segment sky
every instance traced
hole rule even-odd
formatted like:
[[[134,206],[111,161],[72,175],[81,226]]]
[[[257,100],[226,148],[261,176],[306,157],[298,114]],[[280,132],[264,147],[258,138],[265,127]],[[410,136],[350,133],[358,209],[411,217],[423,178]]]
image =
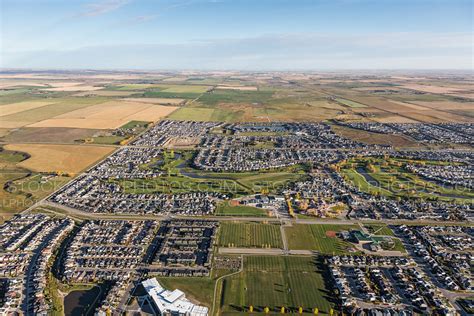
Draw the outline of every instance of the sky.
[[[218,70],[319,70],[342,69],[473,69],[473,1],[469,0],[85,0],[0,0],[0,68],[80,69]]]

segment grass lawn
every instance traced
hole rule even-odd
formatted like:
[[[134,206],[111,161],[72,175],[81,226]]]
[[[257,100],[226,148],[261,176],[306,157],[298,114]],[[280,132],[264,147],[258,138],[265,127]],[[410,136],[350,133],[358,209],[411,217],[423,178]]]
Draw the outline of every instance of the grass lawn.
[[[327,236],[327,232],[336,232],[345,231],[359,228],[355,225],[343,225],[321,224],[306,225],[304,224],[295,224],[295,225],[284,228],[290,249],[299,250],[312,250],[317,251],[323,254],[334,254],[336,255],[348,253],[351,247],[350,243],[344,241],[336,237],[331,237]]]
[[[283,244],[279,225],[275,224],[271,224],[247,222],[222,222],[221,224],[219,236],[218,245],[224,247],[234,247],[267,248],[282,248]]]
[[[218,204],[216,211],[216,215],[229,216],[251,216],[266,217],[268,212],[262,209],[249,206],[239,205],[231,205],[230,201],[225,201]]]
[[[382,224],[364,224],[364,226],[368,229],[369,233],[374,235],[377,236],[394,236],[394,234],[392,230],[386,225]]]
[[[165,289],[173,291],[174,289],[178,289],[182,291],[186,294],[186,297],[196,300],[201,304],[206,306],[210,308],[212,305],[215,280],[209,277],[157,277],[158,280]]]
[[[225,278],[223,284],[223,290],[220,308],[223,315],[244,314],[252,304],[255,312],[263,312],[264,307],[269,307],[271,311],[277,313],[282,306],[295,312],[301,305],[306,313],[312,313],[313,309],[317,307],[321,314],[327,314],[333,306],[331,302],[331,293],[327,289],[323,277],[322,265],[316,263],[314,258],[308,257],[299,257],[287,256],[283,257],[271,256],[247,256],[244,262],[244,271],[239,274]]]

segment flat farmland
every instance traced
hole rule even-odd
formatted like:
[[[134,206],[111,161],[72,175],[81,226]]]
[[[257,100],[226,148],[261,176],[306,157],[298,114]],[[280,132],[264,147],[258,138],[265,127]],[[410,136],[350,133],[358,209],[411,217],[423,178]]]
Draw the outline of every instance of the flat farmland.
[[[4,221],[17,212],[27,208],[40,199],[43,198],[57,189],[63,184],[71,179],[63,176],[55,176],[38,174],[19,166],[28,156],[24,153],[0,149],[0,222]]]
[[[72,174],[76,174],[80,172],[112,152],[114,147],[89,146],[79,145],[64,145],[42,144],[7,144],[4,149],[14,151],[25,152],[31,156],[31,157],[18,163],[17,166],[38,172],[54,172],[58,171]]]
[[[282,238],[279,225],[271,224],[248,222],[222,222],[221,225],[218,245],[224,247],[239,247],[262,248],[282,248],[283,246]]]
[[[135,94],[138,93],[134,91],[130,91],[110,90],[95,90],[93,91],[85,91],[74,94],[73,96],[78,97],[88,96],[93,95],[97,96],[114,97],[127,97]]]
[[[357,229],[358,226],[354,225],[341,225],[319,224],[308,225],[298,224],[284,227],[289,245],[289,249],[296,250],[312,250],[324,254],[332,255],[333,253],[337,255],[347,253],[351,247],[350,243],[348,243],[334,236],[334,233],[342,231],[346,231],[352,229]]]
[[[105,98],[92,97],[94,98],[57,98],[51,99],[51,104],[26,110],[0,117],[0,128],[16,128],[21,127],[52,118],[59,115],[73,111],[102,103],[108,100]]]
[[[187,101],[185,99],[171,98],[126,98],[122,100],[124,101],[137,102],[148,103],[164,105],[169,105],[178,106],[183,104]]]
[[[214,88],[216,89],[232,90],[249,91],[257,91],[258,89],[258,87],[254,86],[249,86],[225,85],[219,85]]]
[[[298,308],[302,307],[305,314],[312,314],[314,308],[318,308],[321,315],[328,314],[334,306],[331,300],[332,295],[327,288],[323,278],[326,269],[313,257],[274,256],[247,256],[244,261],[244,269],[241,273],[224,279],[221,306],[222,315],[247,314],[249,306],[253,306],[255,312],[262,312],[267,306],[273,314],[279,313],[282,306],[288,311],[297,312]]]
[[[10,104],[8,104],[0,106],[0,116],[6,116],[12,114],[29,110],[41,107],[55,103],[56,102],[46,101],[28,101],[26,102],[22,102]]]
[[[185,120],[206,121],[213,121],[213,114],[215,110],[210,108],[183,107],[172,113],[167,117],[174,120]]]
[[[104,103],[76,110],[42,121],[29,125],[29,127],[59,127],[103,129],[110,129],[117,128],[132,120],[143,121],[156,121],[177,109],[177,107],[165,106],[136,102],[110,101]]]
[[[7,143],[36,143],[34,142],[43,143],[73,143],[77,141],[92,137],[102,130],[96,129],[74,128],[52,127],[25,127],[13,131],[4,136],[0,134],[1,140]]]

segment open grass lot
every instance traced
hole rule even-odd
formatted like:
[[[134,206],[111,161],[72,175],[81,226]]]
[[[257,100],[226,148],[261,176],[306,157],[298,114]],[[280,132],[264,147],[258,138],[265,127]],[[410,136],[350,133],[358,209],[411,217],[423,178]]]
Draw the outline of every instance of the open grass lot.
[[[70,180],[70,178],[61,176],[53,176],[45,174],[39,174],[31,171],[19,166],[22,162],[27,160],[29,156],[24,153],[20,152],[5,150],[0,150],[0,202],[0,222],[7,219],[17,212],[24,210],[40,199],[45,197]]]
[[[398,135],[383,134],[377,133],[373,133],[361,130],[353,129],[348,127],[337,125],[333,125],[332,130],[339,135],[353,140],[368,144],[387,144],[397,148],[404,148],[415,147],[419,146],[419,143],[404,136]]]
[[[182,107],[168,116],[169,119],[178,120],[184,120],[207,121],[214,121],[213,118],[213,114],[216,110],[209,108],[204,108],[186,107]]]
[[[201,304],[206,306],[210,308],[212,304],[214,289],[215,280],[209,277],[158,277],[159,282],[167,289],[170,290],[178,289],[186,293],[186,297],[197,301]]]
[[[323,279],[324,267],[315,258],[286,256],[285,257],[249,256],[244,259],[244,269],[241,273],[224,279],[223,290],[220,311],[225,315],[248,314],[248,309],[251,304],[255,312],[262,313],[265,307],[269,307],[273,315],[279,313],[282,306],[296,314],[299,307],[303,307],[305,314],[311,314],[314,308],[318,308],[322,315],[328,314],[333,305],[330,300],[332,296]]]
[[[394,236],[392,229],[390,229],[387,225],[381,224],[364,224],[364,226],[368,229],[369,233],[378,236]]]
[[[218,204],[215,215],[230,216],[238,216],[263,217],[267,216],[266,211],[262,209],[249,206],[239,205],[232,205],[229,201],[225,201]]]
[[[460,203],[471,203],[474,197],[474,193],[471,189],[459,187],[447,187],[428,180],[423,179],[415,174],[407,170],[404,166],[407,162],[413,163],[442,164],[446,162],[430,161],[408,161],[401,159],[361,158],[353,158],[341,164],[341,172],[344,178],[362,191],[370,194],[404,198],[404,197],[425,199],[428,200],[437,200],[452,201]]]
[[[28,153],[31,157],[18,163],[18,166],[38,172],[61,172],[75,175],[102,158],[111,153],[115,149],[112,147],[89,146],[79,145],[32,144],[9,144],[4,147],[8,150],[24,152]]]
[[[289,249],[300,250],[313,250],[323,254],[335,254],[335,255],[348,253],[351,248],[351,244],[336,237],[326,235],[334,232],[347,231],[351,229],[358,229],[358,226],[354,225],[343,225],[321,224],[308,225],[300,224],[295,224],[295,225],[284,227],[286,235],[289,245]]]
[[[224,247],[239,247],[262,248],[282,248],[283,246],[282,238],[279,225],[275,224],[271,224],[248,222],[221,222],[218,245]]]

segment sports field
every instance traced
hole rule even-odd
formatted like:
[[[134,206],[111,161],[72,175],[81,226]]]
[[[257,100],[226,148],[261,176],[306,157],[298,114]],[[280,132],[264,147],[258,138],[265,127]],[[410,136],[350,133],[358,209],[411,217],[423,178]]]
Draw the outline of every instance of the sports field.
[[[297,313],[298,308],[302,307],[305,314],[312,314],[315,308],[319,309],[320,315],[326,315],[334,306],[331,300],[333,296],[323,280],[324,266],[318,263],[318,258],[286,256],[282,257],[272,256],[247,256],[244,261],[244,270],[239,274],[224,279],[222,299],[220,308],[223,315],[248,314],[249,307],[253,306],[255,313],[263,313],[264,308],[268,307],[273,315],[281,312],[281,307],[285,307],[287,312]]]
[[[284,227],[289,249],[300,250],[312,250],[324,254],[334,255],[343,254],[347,254],[352,247],[350,243],[346,242],[335,236],[335,233],[342,231],[347,231],[351,229],[356,229],[359,227],[355,225],[343,225],[321,224],[303,225],[305,224],[296,224]]]
[[[283,246],[282,238],[279,225],[275,224],[271,224],[248,222],[221,222],[218,245],[224,247],[239,247],[262,248],[282,248]]]

